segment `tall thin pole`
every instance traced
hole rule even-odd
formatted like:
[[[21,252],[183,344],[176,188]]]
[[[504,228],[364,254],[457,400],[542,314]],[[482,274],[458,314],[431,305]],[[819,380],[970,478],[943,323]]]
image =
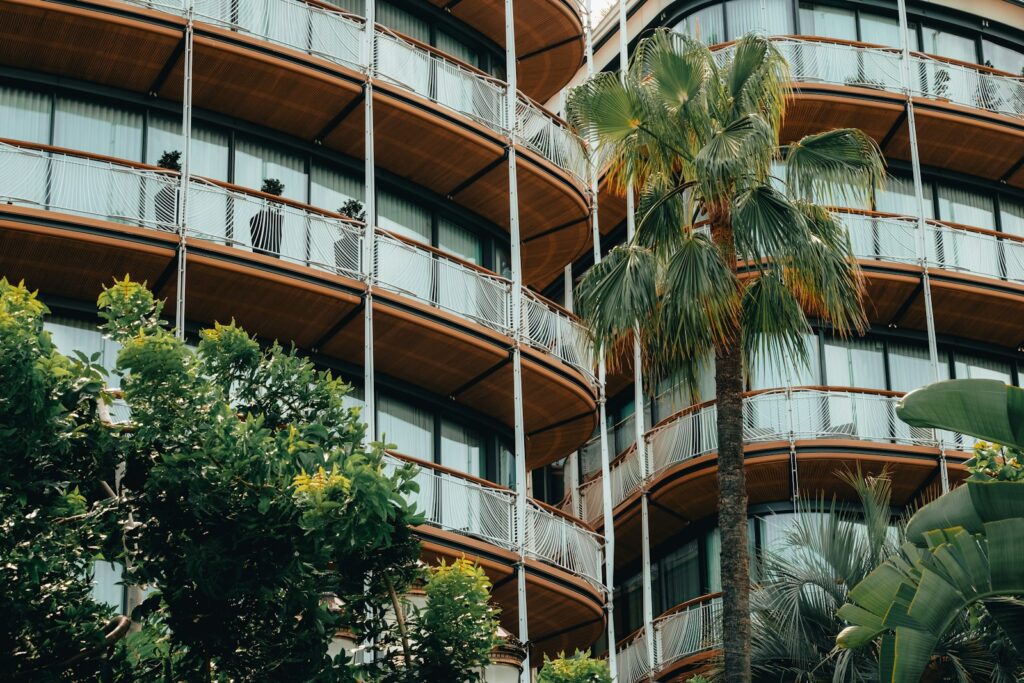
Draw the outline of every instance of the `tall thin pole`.
[[[508,154],[510,245],[512,273],[512,289],[511,298],[513,339],[512,344],[513,366],[514,438],[516,469],[516,528],[519,550],[519,559],[517,567],[518,609],[518,638],[526,647],[526,656],[520,678],[523,683],[530,681],[532,674],[531,670],[526,586],[527,526],[527,506],[528,484],[527,479],[521,346],[523,322],[522,290],[523,286],[517,176],[516,133],[516,113],[518,98],[513,0],[505,0],[504,10],[506,54],[506,121],[508,128]]]
[[[189,0],[186,9],[186,21],[184,37],[184,73],[182,107],[182,134],[183,146],[179,179],[178,203],[176,209],[177,225],[179,233],[179,244],[177,264],[175,322],[176,337],[184,340],[185,330],[186,280],[187,245],[187,232],[186,228],[190,179],[190,157],[192,130],[192,100],[193,78],[194,28],[193,20],[194,8],[193,0]]]
[[[633,351],[635,445],[644,489],[652,472],[645,440],[645,400],[640,329],[638,325],[634,327]],[[653,596],[649,563],[650,562],[649,533],[649,515],[643,514],[642,519],[644,526],[642,533],[644,562],[642,587],[644,628],[646,639],[648,663],[653,672],[655,662],[655,649],[653,623]],[[618,0],[619,24],[619,59],[621,79],[625,82],[629,63],[629,50],[628,17],[626,9],[626,0]],[[635,235],[635,211],[634,188],[631,180],[626,187],[626,211],[627,241],[632,241]],[[646,489],[643,494],[643,503],[645,514],[647,509],[647,494]]]
[[[925,309],[926,327],[933,382],[941,380],[930,279],[927,241],[928,237],[920,159],[913,98],[910,63],[908,21],[905,0],[898,0],[901,52],[901,68],[905,98],[915,196],[917,207],[918,256],[922,274],[922,287]],[[944,447],[940,436],[936,434],[940,452],[939,462],[941,485],[944,493],[949,491],[948,471]]]
[[[366,426],[366,439],[371,440],[376,439],[376,414],[374,352],[373,290],[375,278],[375,241],[376,207],[375,159],[373,96],[373,81],[375,70],[375,0],[367,0],[365,4],[365,20],[362,51],[366,72],[364,91],[364,196],[365,226],[363,238],[362,265],[366,288],[364,298],[364,408],[362,416]]]
[[[566,460],[563,472],[566,487],[574,514],[579,510],[579,493],[578,489],[580,482],[580,451],[578,450],[570,453]],[[568,264],[564,267],[563,276],[563,299],[566,310],[574,313],[574,298],[572,264]]]
[[[600,459],[602,472],[602,500],[606,597],[606,622],[608,646],[608,660],[612,681],[617,680],[617,660],[614,618],[614,580],[615,534],[610,481],[610,459],[606,405],[606,365],[603,349],[598,349],[598,398]],[[598,138],[592,135],[589,141],[591,145],[590,182],[591,190],[591,224],[595,265],[601,262],[602,255],[598,208],[600,163],[598,151]],[[588,0],[585,31],[587,74],[588,78],[594,76],[592,1]]]

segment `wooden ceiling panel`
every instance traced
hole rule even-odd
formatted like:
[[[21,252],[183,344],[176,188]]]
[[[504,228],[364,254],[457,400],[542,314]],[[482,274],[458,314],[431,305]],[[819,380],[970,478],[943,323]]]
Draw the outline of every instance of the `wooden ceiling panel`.
[[[858,127],[880,143],[890,130],[900,119],[903,107],[898,103],[879,99],[870,100],[816,92],[798,92],[791,98],[786,113],[780,139],[784,142],[793,142],[804,136],[838,128]],[[883,94],[868,90],[873,98]]]
[[[545,101],[568,82],[582,63],[584,52],[582,23],[570,0],[515,0],[515,12],[516,52],[519,59],[518,76],[520,89],[538,101]],[[458,18],[500,46],[504,46],[504,0],[474,0],[453,3],[449,0],[428,0],[436,6],[445,8]]]
[[[78,231],[73,218],[68,218],[69,224],[60,228],[45,228],[24,221],[30,216],[41,213],[32,211],[21,212],[11,207],[4,207],[4,215],[0,217],[0,276],[15,282],[24,280],[27,286],[53,296],[59,296],[94,304],[104,285],[109,285],[113,278],[129,274],[135,280],[155,283],[174,258],[174,241],[170,235],[166,241],[157,236],[150,244],[125,239],[147,232],[125,227],[102,236]],[[80,218],[79,228],[96,222]]]
[[[336,114],[346,107],[361,91],[354,77],[344,78],[339,66],[338,77],[313,68],[260,53],[255,50],[229,45],[214,36],[204,37],[196,36],[195,43],[193,101],[195,106],[215,111],[285,132],[305,140],[312,140]],[[181,83],[181,73],[179,69],[168,80],[168,86]]]
[[[0,43],[0,65],[29,69],[106,85],[134,92],[147,93],[182,38],[182,29],[175,26],[184,22],[158,13],[128,10],[140,19],[95,12],[79,7],[40,0],[8,0],[0,13],[4,38]],[[147,15],[160,17],[160,24],[140,20]]]
[[[906,273],[901,272],[897,264],[897,273],[889,270],[891,264],[874,261],[861,261],[866,277],[866,287],[864,303],[868,318],[872,324],[884,327],[894,321],[903,307],[910,301],[910,305],[920,304],[920,293],[917,289],[920,282],[920,275],[910,268]]]
[[[346,313],[358,304],[357,296],[328,286],[302,281],[285,273],[268,270],[276,265],[270,257],[252,256],[255,267],[237,263],[237,251],[227,247],[222,248],[227,254],[220,256],[215,245],[207,244],[195,246],[189,252],[186,310],[188,319],[207,325],[217,322],[226,323],[233,319],[242,327],[267,339],[278,340],[285,348],[293,342],[300,348],[310,348]],[[259,267],[260,262],[264,262],[265,270]]]

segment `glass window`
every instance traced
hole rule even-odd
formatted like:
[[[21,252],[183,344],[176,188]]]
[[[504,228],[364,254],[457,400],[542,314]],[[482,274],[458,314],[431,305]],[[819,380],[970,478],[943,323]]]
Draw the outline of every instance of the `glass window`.
[[[1024,236],[1024,202],[1015,201],[1004,198],[1000,200],[1000,208],[1001,226],[1003,231],[1012,234],[1020,236]]]
[[[758,354],[754,361],[750,376],[750,385],[753,390],[777,388],[788,386],[815,385],[820,383],[820,376],[818,348],[818,337],[813,334],[806,334],[804,338],[808,359],[808,365],[797,364],[794,368],[794,359],[769,358],[766,353],[762,352]]]
[[[851,10],[825,5],[816,5],[800,4],[800,28],[801,34],[806,35],[834,38],[853,41],[857,40],[857,34],[856,13]]]
[[[502,441],[499,445],[498,452],[496,460],[489,469],[489,479],[512,489],[516,488],[516,474],[514,450],[509,443]]]
[[[44,144],[50,143],[50,120],[52,99],[49,94],[0,86],[0,137]]]
[[[669,554],[660,562],[661,572],[664,588],[662,611],[701,595],[699,543],[697,539],[693,539]]]
[[[933,27],[925,26],[922,31],[924,44],[923,51],[930,54],[971,63],[977,63],[977,51],[974,39],[945,31]]]
[[[916,216],[918,212],[918,207],[912,178],[895,176],[888,179],[883,190],[877,193],[875,199],[876,210],[881,212],[912,216]],[[924,202],[925,218],[933,218],[932,188],[929,183],[924,183],[922,188]]]
[[[477,50],[458,39],[442,31],[438,31],[436,35],[436,47],[443,52],[473,66],[478,66],[480,61],[479,55]]]
[[[380,395],[378,402],[377,439],[394,445],[399,453],[426,460],[433,460],[433,427],[434,419],[432,413],[386,395]]]
[[[899,32],[899,22],[896,16],[885,16],[861,12],[860,17],[860,40],[867,43],[895,47],[901,47]],[[911,29],[909,33],[911,38],[910,50],[918,50],[916,30]]]
[[[929,353],[927,347],[904,344],[889,344],[889,366],[891,390],[899,392],[908,392],[932,382],[933,377]],[[939,379],[948,379],[948,358],[946,353],[939,352]]]
[[[438,247],[443,250],[449,252],[478,265],[482,264],[483,258],[483,243],[479,236],[467,229],[447,219],[441,218],[438,221]]]
[[[92,598],[100,603],[108,605],[120,613],[124,611],[124,586],[120,584],[122,577],[122,564],[103,561],[96,561],[93,565],[93,573],[92,577],[93,591]]]
[[[479,477],[484,477],[484,454],[483,441],[479,434],[473,430],[449,420],[443,420],[441,427],[441,464],[447,467]]]
[[[305,160],[299,156],[278,148],[272,147],[241,136],[237,141],[235,153],[234,183],[259,191],[265,179],[278,179],[284,186],[283,197],[307,203],[308,177],[305,168]]]
[[[101,104],[73,99],[58,97],[56,101],[54,145],[128,160],[141,161],[142,153],[142,136],[143,118],[141,114]]]
[[[228,181],[229,159],[229,141],[227,133],[194,122],[190,162],[190,170],[191,174],[224,181]],[[166,151],[182,151],[181,128],[181,118],[155,114],[150,116],[147,131],[146,163],[156,165],[161,155]]]
[[[706,540],[706,552],[705,556],[706,568],[706,574],[709,583],[708,588],[708,592],[712,593],[721,591],[721,575],[720,570],[721,556],[721,536],[720,531],[717,527],[708,533]]]
[[[995,228],[993,197],[957,186],[938,184],[938,193],[939,219],[960,224],[989,229]]]
[[[987,39],[982,39],[982,46],[985,62],[993,68],[1008,72],[1017,75],[1024,75],[1024,52],[993,42]]]
[[[311,191],[310,204],[331,211],[337,211],[348,201],[353,199],[363,202],[364,183],[362,179],[353,175],[319,163],[314,162],[311,171]]]
[[[792,34],[793,30],[792,25],[792,12],[789,0],[729,0],[725,4],[726,22],[730,39],[736,39],[751,31],[770,35]]]
[[[111,373],[115,366],[120,345],[102,334],[97,328],[97,322],[50,316],[45,323],[45,328],[50,334],[53,342],[61,354],[72,356],[76,350],[88,356],[99,353],[99,364]],[[119,383],[119,376],[110,374],[106,381],[115,388]]]
[[[378,222],[379,226],[406,237],[429,244],[431,243],[431,215],[414,202],[386,191],[378,194]]]
[[[377,22],[407,36],[428,44],[430,40],[430,28],[428,23],[405,10],[398,7],[390,2],[380,1],[375,8]]]
[[[1008,384],[1012,384],[1012,376],[1010,364],[1001,360],[981,357],[965,354],[955,353],[955,378],[960,379],[996,379]]]
[[[878,389],[885,389],[886,385],[883,346],[881,342],[861,339],[828,339],[825,343],[825,378],[828,385]]]
[[[725,41],[724,24],[724,15],[722,6],[716,4],[706,7],[687,16],[674,29],[706,44],[713,45]]]

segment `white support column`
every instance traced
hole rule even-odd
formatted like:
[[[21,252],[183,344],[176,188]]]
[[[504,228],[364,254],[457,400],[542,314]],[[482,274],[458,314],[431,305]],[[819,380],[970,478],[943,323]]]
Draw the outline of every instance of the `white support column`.
[[[923,187],[913,99],[912,75],[910,65],[908,23],[905,0],[898,0],[901,52],[901,69],[905,98],[915,196],[917,206],[918,252],[919,261],[922,271],[922,291],[924,299],[927,337],[933,382],[940,380],[939,363],[928,259],[928,236],[923,193]],[[948,471],[944,448],[940,438],[936,432],[936,438],[940,449],[939,466],[943,494],[949,490]]]
[[[185,328],[187,241],[186,224],[190,178],[190,158],[191,147],[194,36],[194,26],[193,22],[194,6],[193,0],[188,0],[186,8],[186,22],[184,36],[184,71],[182,110],[182,138],[183,144],[176,215],[179,234],[179,246],[177,264],[175,322],[176,337],[184,340]]]
[[[506,54],[506,124],[508,128],[508,152],[510,243],[512,273],[513,365],[514,439],[516,469],[516,508],[515,523],[519,549],[519,560],[517,568],[518,606],[518,637],[526,647],[526,655],[520,679],[524,683],[528,683],[532,677],[528,622],[526,583],[528,474],[526,464],[524,410],[521,345],[523,324],[523,283],[518,199],[516,147],[517,67],[513,0],[505,0],[504,7]]]
[[[579,495],[578,488],[580,484],[580,453],[577,449],[568,455],[563,471],[563,478],[571,503],[571,509],[576,513],[579,509]],[[563,276],[563,299],[566,310],[574,313],[574,292],[573,287],[572,264],[568,264],[564,267]]]
[[[366,289],[363,302],[364,338],[364,406],[362,417],[367,426],[365,439],[370,442],[376,438],[373,297],[373,290],[376,274],[375,251],[376,206],[375,158],[373,96],[373,80],[375,72],[375,0],[365,0],[365,21],[362,50],[363,62],[366,66],[366,79],[364,89],[364,198],[365,224],[362,257],[362,272],[365,278]]]
[[[653,599],[651,565],[650,536],[649,501],[650,494],[645,489],[641,495],[642,517],[642,569],[644,625],[646,639],[648,662],[651,680],[653,678],[657,663],[655,655],[655,634],[653,626]]]
[[[606,366],[603,349],[597,349],[598,361],[598,386],[599,438],[602,475],[602,493],[606,597],[606,612],[609,668],[613,682],[617,680],[617,659],[614,620],[614,576],[615,534],[610,485],[610,455],[607,436],[606,391]],[[595,264],[600,263],[602,255],[598,213],[599,175],[598,140],[593,136],[589,141],[592,147],[591,152],[590,177],[592,238]],[[588,78],[594,75],[592,0],[587,0],[585,33],[587,72]]]
[[[652,472],[645,440],[645,399],[640,330],[636,325],[634,332],[632,361],[634,378],[634,417],[635,439],[638,460],[643,481],[641,486],[646,489],[646,483]],[[646,513],[647,495],[645,491],[642,535],[644,544],[643,552],[644,562],[642,587],[644,612],[643,616],[647,647],[648,662],[653,672],[655,662],[655,657],[653,621],[653,599],[649,563],[650,558],[648,517]],[[621,75],[624,83],[629,63],[629,50],[628,17],[626,7],[626,0],[618,0],[619,24],[619,62]],[[626,213],[627,241],[632,241],[635,234],[635,204],[633,183],[629,182],[626,189]]]

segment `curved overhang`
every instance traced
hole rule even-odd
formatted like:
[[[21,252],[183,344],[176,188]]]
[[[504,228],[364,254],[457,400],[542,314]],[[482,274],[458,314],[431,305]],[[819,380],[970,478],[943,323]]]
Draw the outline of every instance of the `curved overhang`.
[[[195,23],[192,106],[253,123],[360,158],[364,151],[362,101],[366,76],[357,63],[320,57],[252,34],[209,23],[198,17]],[[403,40],[384,37],[410,53],[402,58],[421,60],[454,75],[454,90],[434,99],[383,73],[374,80],[375,164],[446,197],[505,229],[509,229],[507,139],[496,124],[438,103],[445,97],[469,110],[477,107],[476,96],[486,97],[493,118],[502,116],[503,96],[492,88],[490,77]],[[0,63],[177,101],[182,99],[184,21],[181,17],[116,0],[79,0],[71,4],[52,0],[13,0],[3,4],[4,21],[19,27],[0,47]],[[517,171],[525,283],[540,287],[585,249],[588,238],[586,185],[570,168],[579,170],[579,152],[559,121],[525,101],[533,129],[517,131]],[[359,39],[359,24],[354,25],[352,40]],[[358,55],[357,46],[341,43]]]
[[[528,559],[526,563],[527,607],[530,641],[534,648],[531,654],[542,659],[544,654],[554,657],[560,652],[587,648],[597,640],[604,628],[604,599],[592,585],[572,575],[539,561]],[[423,558],[429,563],[466,557],[480,564],[492,582],[492,601],[502,608],[500,618],[504,628],[513,633],[518,632],[518,589],[516,573],[518,554],[469,537],[428,526],[416,528],[423,542]]]
[[[402,267],[379,272],[372,299],[375,327],[375,363],[377,371],[421,388],[509,425],[513,414],[511,336],[475,314],[493,307],[490,291],[508,295],[498,278],[381,232],[377,242],[397,250]],[[201,324],[233,320],[264,339],[291,342],[306,352],[357,364],[362,364],[365,281],[354,273],[332,272],[317,263],[253,252],[251,245],[203,235],[188,236],[186,319]],[[11,280],[23,280],[50,296],[92,303],[113,274],[147,282],[159,297],[175,301],[179,237],[172,232],[76,211],[71,207],[27,206],[9,202],[0,204],[0,272]],[[585,442],[595,426],[596,396],[590,380],[578,367],[562,360],[572,348],[564,337],[536,338],[537,342],[523,345],[523,377],[528,465],[531,469],[555,460]],[[418,268],[427,276],[444,267],[446,290],[414,291],[395,278]],[[255,207],[266,207],[268,200],[207,183],[197,187],[216,191],[217,200],[236,200],[231,212],[237,216]],[[568,318],[535,298],[537,315],[556,330],[567,324]],[[290,204],[270,204],[285,215],[285,226],[294,226],[290,217],[328,219]],[[323,234],[309,231],[290,240],[325,243]],[[153,187],[131,184],[139,193],[130,208],[152,200],[140,198]],[[152,179],[155,172],[136,168],[135,183]],[[30,157],[52,165],[71,156]],[[336,230],[345,223],[332,219],[321,227]],[[219,235],[225,235],[223,207],[219,212]],[[6,157],[16,170],[30,171]],[[466,288],[475,293],[467,299],[460,296]],[[499,314],[508,307],[498,301]]]
[[[745,449],[745,464],[748,504],[767,503],[793,500],[796,485],[796,495],[805,500],[824,499],[857,502],[856,491],[839,474],[847,472],[872,476],[887,471],[891,477],[893,506],[903,506],[933,499],[941,492],[940,449],[890,444],[867,443],[857,440],[823,439],[796,441],[793,455],[787,442],[749,444]],[[718,500],[717,454],[710,454],[676,464],[660,474],[649,486],[650,543],[654,547],[667,540],[691,523],[715,514]],[[641,518],[638,492],[619,505],[614,512],[616,532],[616,565],[628,565],[641,556]],[[951,485],[967,478],[969,473],[961,462],[967,458],[947,457]]]
[[[516,0],[514,4],[515,34],[519,87],[537,101],[545,101],[554,95],[573,78],[582,64],[584,56],[584,36],[580,5],[574,0]],[[499,45],[505,47],[504,0],[428,0],[432,4],[449,12]]]

